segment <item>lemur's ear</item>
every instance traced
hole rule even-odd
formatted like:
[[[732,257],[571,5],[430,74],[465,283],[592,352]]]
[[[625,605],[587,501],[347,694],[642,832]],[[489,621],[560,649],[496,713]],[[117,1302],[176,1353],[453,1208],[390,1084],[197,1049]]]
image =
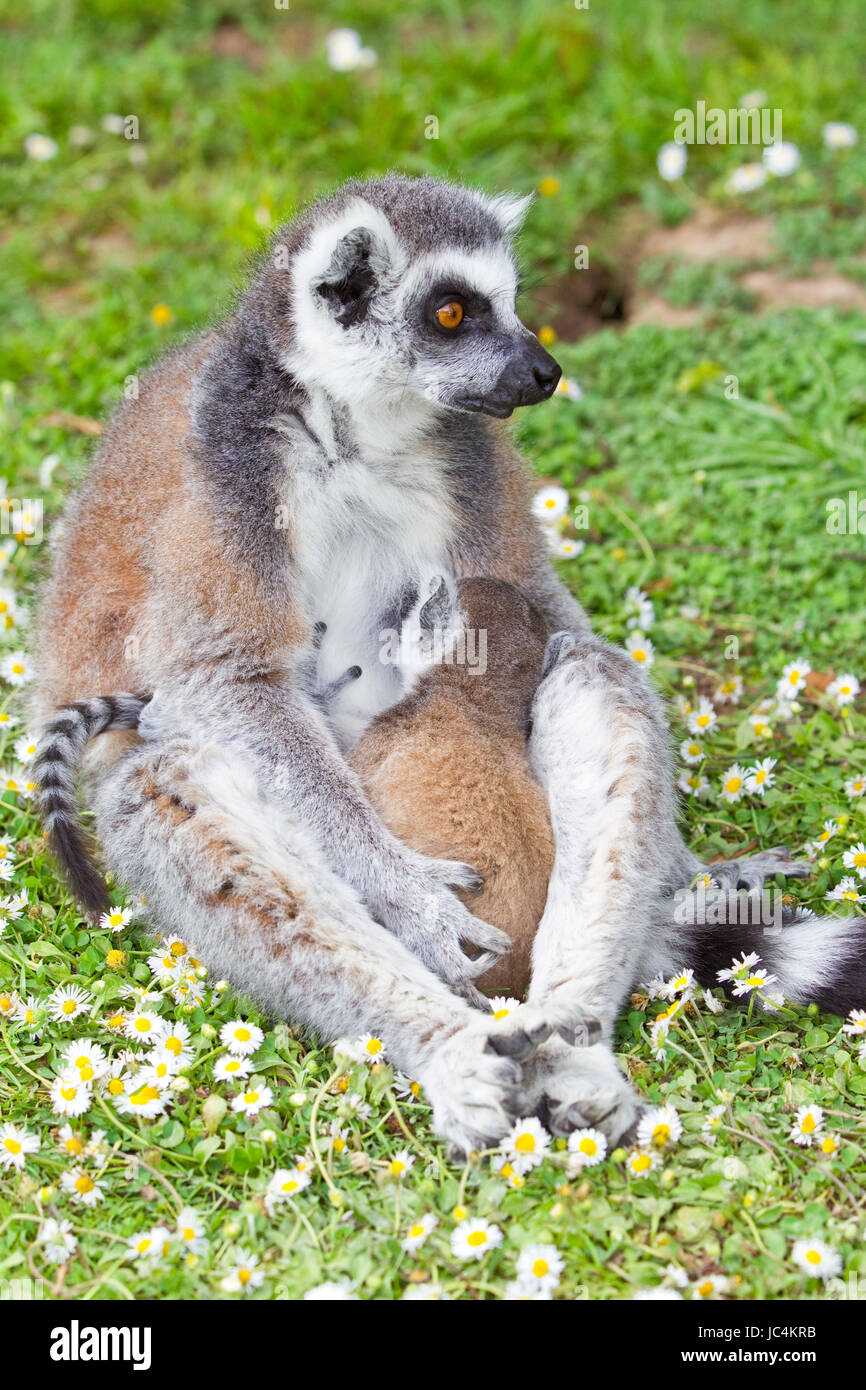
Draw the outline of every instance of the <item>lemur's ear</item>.
[[[335,319],[346,328],[363,320],[381,274],[387,266],[387,254],[378,246],[373,231],[360,225],[349,231],[337,242],[328,266],[313,284],[313,288],[328,304]]]
[[[501,194],[489,199],[487,205],[498,221],[506,237],[510,237],[518,231],[533,201],[533,194],[522,196],[509,194]]]
[[[445,580],[443,576],[436,576],[431,582],[431,594],[420,609],[418,617],[419,625],[422,630],[431,630],[444,628],[448,625],[453,609],[452,597]]]

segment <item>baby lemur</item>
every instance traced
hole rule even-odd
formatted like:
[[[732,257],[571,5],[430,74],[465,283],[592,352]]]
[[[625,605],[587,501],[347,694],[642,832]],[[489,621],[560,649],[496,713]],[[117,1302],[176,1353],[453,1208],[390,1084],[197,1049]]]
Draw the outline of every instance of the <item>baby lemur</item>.
[[[521,996],[528,989],[532,945],[544,908],[554,857],[554,844],[546,798],[530,770],[528,751],[529,709],[541,678],[548,629],[540,612],[512,585],[496,579],[472,578],[458,581],[453,605],[443,580],[418,612],[421,637],[437,638],[445,649],[438,651],[430,640],[432,664],[419,672],[407,661],[407,684],[416,678],[403,700],[375,718],[348,757],[381,819],[403,841],[424,854],[471,863],[483,878],[481,891],[461,890],[460,895],[473,914],[507,932],[512,949],[475,982],[485,989]],[[472,642],[474,661],[465,659]]]
[[[540,1112],[557,1133],[597,1123],[614,1142],[635,1122],[640,1104],[610,1049],[615,1018],[635,981],[691,964],[706,984],[737,950],[756,948],[789,997],[844,1009],[864,1003],[866,968],[863,919],[800,923],[772,937],[754,929],[679,924],[674,897],[702,867],[679,837],[668,734],[661,700],[629,654],[602,641],[555,569],[532,510],[533,472],[508,439],[506,418],[553,395],[561,369],[517,315],[514,239],[529,200],[394,174],[348,184],[281,227],[231,314],[160,359],[107,427],[89,472],[66,509],[41,607],[33,716],[42,731],[36,766],[43,819],[76,893],[92,914],[106,903],[106,888],[78,828],[78,769],[106,864],[118,882],[147,899],[151,926],[182,935],[212,972],[322,1040],[374,1031],[386,1041],[390,1059],[424,1085],[437,1131],[465,1151],[497,1143],[518,1115]],[[419,853],[385,826],[346,756],[369,724],[401,698],[399,671],[378,661],[380,633],[399,627],[435,575],[508,581],[539,611],[549,633],[569,633],[534,697],[528,757],[548,803],[557,853],[533,953],[528,1006],[497,1022],[465,997],[510,945],[506,932],[470,912],[453,891],[477,881],[475,865]],[[323,687],[356,664],[364,673],[335,698],[332,724],[302,681],[319,623],[325,627],[318,664]],[[712,867],[717,880],[759,884],[767,874],[799,871],[782,852]],[[578,1015],[601,1020],[604,1042],[576,1048],[563,1035]]]

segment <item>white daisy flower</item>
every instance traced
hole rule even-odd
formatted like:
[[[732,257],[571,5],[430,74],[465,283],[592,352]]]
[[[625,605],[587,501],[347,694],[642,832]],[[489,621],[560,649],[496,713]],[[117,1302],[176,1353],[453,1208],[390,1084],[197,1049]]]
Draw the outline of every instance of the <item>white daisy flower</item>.
[[[32,133],[25,138],[24,147],[27,157],[37,162],[43,162],[53,159],[58,154],[58,145],[53,139],[40,133]]]
[[[729,1281],[727,1277],[722,1275],[708,1275],[694,1281],[691,1286],[693,1298],[701,1300],[711,1300],[719,1297],[726,1292],[729,1286]]]
[[[793,1244],[791,1255],[793,1262],[808,1275],[820,1278],[825,1280],[839,1275],[842,1269],[842,1262],[838,1253],[822,1240],[818,1238],[800,1238]]]
[[[241,1113],[249,1117],[258,1114],[260,1110],[271,1105],[273,1098],[272,1089],[266,1085],[254,1085],[234,1097],[231,1103],[232,1110],[236,1113]]]
[[[843,866],[856,872],[859,877],[866,878],[866,845],[861,840],[843,853]]]
[[[33,678],[34,670],[31,662],[24,652],[19,650],[8,654],[0,662],[0,676],[13,686],[20,687],[26,684]]]
[[[16,854],[16,841],[8,836],[0,836],[0,861],[14,861]]]
[[[294,1198],[311,1184],[311,1176],[309,1170],[295,1167],[290,1169],[279,1169],[275,1171],[269,1181],[265,1196],[265,1206],[268,1214],[272,1216],[277,1205]]]
[[[244,1079],[252,1073],[252,1065],[248,1058],[235,1055],[231,1053],[226,1053],[215,1061],[213,1075],[216,1081]]]
[[[171,1241],[171,1232],[165,1226],[154,1226],[148,1230],[139,1233],[128,1238],[131,1258],[142,1260],[158,1260],[164,1258],[169,1252]]]
[[[825,845],[828,841],[836,836],[839,828],[836,821],[831,819],[824,822],[821,832],[813,843],[818,849]]]
[[[467,1218],[458,1224],[451,1236],[451,1249],[454,1257],[461,1260],[480,1259],[490,1250],[499,1246],[504,1238],[501,1229],[484,1218]]]
[[[415,1253],[424,1243],[429,1235],[438,1226],[438,1219],[433,1213],[427,1213],[410,1225],[401,1243],[401,1248],[407,1253]]]
[[[135,1009],[127,1019],[125,1025],[125,1033],[128,1038],[147,1042],[159,1037],[161,1021],[158,1015],[154,1012],[142,1009]]]
[[[38,1235],[38,1240],[44,1247],[45,1257],[49,1263],[55,1264],[66,1263],[76,1251],[79,1242],[72,1232],[71,1222],[66,1219],[58,1221],[54,1218],[49,1218],[44,1221]]]
[[[56,988],[49,997],[47,1003],[52,1019],[57,1022],[68,1022],[83,1014],[89,1014],[93,995],[79,986],[73,984]]]
[[[718,1104],[710,1109],[702,1125],[702,1131],[706,1143],[712,1146],[716,1144],[718,1133],[722,1126],[723,1118],[726,1112],[725,1104]]]
[[[601,1163],[605,1159],[607,1152],[607,1140],[605,1136],[600,1130],[592,1128],[585,1128],[572,1131],[568,1138],[568,1150],[570,1155],[580,1167],[591,1167]]]
[[[706,754],[704,748],[698,741],[693,738],[686,738],[680,745],[680,755],[688,765],[696,765],[702,762],[705,758]]]
[[[713,795],[712,787],[708,779],[699,773],[682,773],[678,780],[678,788],[688,796],[692,796],[699,800],[705,800],[712,799]]]
[[[221,1287],[224,1292],[249,1294],[262,1285],[265,1278],[265,1272],[257,1267],[259,1263],[259,1255],[241,1249],[236,1252],[236,1262],[227,1274],[221,1281]]]
[[[848,1022],[843,1025],[843,1031],[848,1034],[859,1037],[866,1035],[866,1010],[860,1009],[852,1009],[848,1015]]]
[[[521,1001],[511,997],[499,996],[489,998],[488,1003],[493,1017],[498,1021],[506,1017],[521,1007]]]
[[[83,1168],[74,1168],[63,1173],[61,1177],[61,1185],[74,1201],[86,1206],[94,1206],[104,1199],[104,1191],[98,1179],[91,1177]]]
[[[801,155],[797,146],[790,141],[779,141],[764,148],[762,156],[762,160],[765,168],[776,177],[787,177],[801,165]]]
[[[746,785],[746,790],[749,794],[763,796],[766,790],[774,785],[775,777],[773,770],[776,766],[777,760],[773,758],[766,758],[761,760],[747,770]]]
[[[753,192],[766,182],[766,171],[762,164],[751,162],[740,166],[731,173],[726,185],[728,191],[737,194]]]
[[[777,978],[767,973],[766,969],[758,969],[744,977],[736,979],[733,983],[733,995],[741,997],[755,990],[763,990]]]
[[[165,1112],[167,1101],[165,1094],[156,1086],[151,1083],[145,1083],[137,1076],[127,1078],[122,1093],[114,1098],[119,1112],[126,1115],[135,1115],[140,1118],[151,1119],[161,1115]]]
[[[702,993],[702,999],[705,1006],[712,1014],[719,1014],[724,1012],[725,1004],[720,1000],[710,991],[705,989]]]
[[[363,1060],[370,1063],[383,1061],[386,1056],[386,1048],[381,1039],[373,1035],[369,1034],[359,1039],[357,1046],[359,1054]]]
[[[533,515],[546,523],[552,523],[567,517],[569,510],[570,500],[568,491],[559,485],[550,485],[539,489],[533,496],[531,507]]]
[[[24,766],[31,762],[35,755],[37,750],[38,742],[34,734],[26,734],[14,742],[13,750],[18,763]]]
[[[19,1005],[19,997],[17,991],[10,992],[5,990],[0,990],[0,1018],[14,1019]]]
[[[554,545],[553,550],[554,555],[561,559],[568,559],[575,558],[582,554],[585,548],[585,543],[583,540],[567,537],[562,537],[557,540]]]
[[[40,1144],[39,1137],[11,1123],[0,1124],[0,1166],[11,1167],[19,1170],[23,1169],[27,1156],[38,1151]]]
[[[256,1025],[250,1022],[242,1020],[233,1020],[223,1026],[220,1032],[220,1040],[232,1053],[245,1056],[250,1056],[256,1052],[261,1045],[264,1035],[261,1029]]]
[[[206,1228],[203,1219],[192,1208],[186,1207],[181,1210],[177,1218],[176,1233],[182,1249],[189,1253],[200,1256],[207,1253],[209,1243],[205,1233]]]
[[[178,1060],[175,1054],[161,1047],[155,1047],[149,1053],[146,1060],[137,1073],[137,1077],[143,1085],[152,1085],[161,1090],[171,1086],[178,1078]]]
[[[501,1145],[517,1172],[522,1174],[541,1163],[550,1151],[550,1135],[534,1116],[516,1121],[508,1135],[502,1140]]]
[[[519,1254],[516,1267],[518,1281],[537,1285],[549,1291],[558,1286],[564,1265],[561,1255],[553,1244],[538,1243],[525,1246]]]
[[[638,1289],[632,1296],[632,1301],[681,1301],[683,1296],[678,1290],[666,1285],[659,1285],[654,1287]]]
[[[710,701],[703,696],[699,699],[697,707],[690,712],[687,717],[687,726],[690,732],[697,736],[706,736],[714,729],[718,722],[718,716]]]
[[[664,983],[660,997],[671,1000],[680,994],[690,999],[694,992],[694,970],[690,968],[683,968]]]
[[[637,664],[648,670],[654,663],[655,659],[655,651],[654,646],[650,639],[637,632],[633,632],[626,640],[625,649]]]
[[[179,1067],[193,1058],[194,1051],[190,1043],[190,1028],[181,1021],[160,1020],[160,1027],[157,1035],[153,1040],[153,1045],[172,1053],[175,1057]]]
[[[573,401],[578,402],[582,400],[584,394],[580,385],[576,380],[562,376],[560,379],[554,392],[554,396],[563,396]]]
[[[636,628],[644,632],[655,623],[655,611],[653,602],[646,593],[636,586],[632,586],[626,589],[625,598],[625,610],[627,617],[627,625],[629,629]]]
[[[749,715],[748,720],[752,727],[753,734],[757,737],[762,738],[768,738],[772,736],[772,727],[766,722],[766,718],[764,712],[758,712]]]
[[[123,909],[119,907],[113,907],[99,916],[99,924],[100,928],[119,934],[128,924],[132,918],[132,912],[128,909]]]
[[[85,1083],[89,1083],[103,1076],[108,1069],[108,1062],[103,1048],[94,1041],[83,1039],[69,1043],[62,1054],[67,1069],[72,1068],[78,1071],[80,1079]]]
[[[859,902],[866,901],[866,896],[859,891],[859,886],[856,878],[852,876],[843,876],[839,883],[832,889],[825,894],[825,898],[832,901]]]
[[[834,150],[853,147],[857,142],[858,134],[854,126],[847,122],[826,122],[822,128],[822,135],[825,146],[829,149]]]
[[[341,1280],[323,1283],[306,1291],[303,1296],[303,1301],[358,1301],[358,1296],[355,1290],[355,1282],[347,1277]]]
[[[803,659],[786,664],[777,683],[777,698],[783,701],[790,701],[801,691],[805,688],[806,678],[812,669],[809,663]]]
[[[724,704],[729,703],[735,705],[739,702],[743,692],[743,682],[741,677],[737,676],[726,677],[714,693],[714,699],[717,704]]]
[[[394,1155],[389,1161],[386,1168],[387,1175],[393,1178],[402,1179],[414,1163],[414,1157],[408,1150],[404,1148]]]
[[[672,1105],[649,1110],[641,1118],[637,1132],[637,1145],[642,1150],[660,1150],[676,1144],[684,1131],[677,1111]]]
[[[855,700],[861,689],[860,683],[856,675],[847,673],[839,676],[827,686],[827,694],[836,699],[838,706],[844,706],[850,704]]]
[[[790,1134],[791,1139],[798,1145],[804,1147],[810,1146],[813,1140],[820,1135],[824,1120],[823,1109],[816,1105],[798,1107]]]
[[[659,1165],[658,1154],[637,1148],[629,1154],[626,1165],[629,1172],[636,1178],[645,1178]]]
[[[656,160],[659,175],[664,181],[673,182],[681,179],[686,169],[687,159],[687,151],[685,145],[672,141],[664,143],[659,149]]]
[[[720,791],[721,798],[730,804],[738,802],[744,796],[746,788],[745,784],[747,775],[746,771],[739,763],[733,763],[723,775]]]
[[[357,31],[349,28],[341,28],[328,32],[325,41],[329,66],[336,71],[350,71],[375,66],[377,59],[377,55],[374,49],[364,46]]]
[[[451,1296],[440,1284],[430,1281],[409,1284],[402,1295],[400,1301],[451,1301]]]

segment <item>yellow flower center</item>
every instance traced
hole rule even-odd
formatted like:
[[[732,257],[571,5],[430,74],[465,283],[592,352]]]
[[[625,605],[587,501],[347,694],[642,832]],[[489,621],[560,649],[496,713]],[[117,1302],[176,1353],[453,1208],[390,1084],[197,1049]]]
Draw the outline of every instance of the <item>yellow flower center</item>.
[[[632,1167],[635,1172],[645,1172],[650,1166],[651,1161],[648,1155],[640,1154],[633,1161]]]
[[[469,1234],[467,1238],[467,1244],[474,1248],[484,1245],[487,1241],[487,1234],[482,1230],[476,1230]]]
[[[63,1100],[69,1102],[75,1099],[77,1092],[77,1088],[73,1085],[68,1085],[61,1088],[61,1096]]]
[[[594,1156],[597,1152],[598,1147],[596,1141],[588,1137],[583,1137],[580,1142],[579,1147],[579,1151],[589,1156]]]
[[[82,1173],[75,1181],[75,1187],[78,1192],[82,1194],[86,1194],[94,1189],[94,1183],[88,1175]]]
[[[9,1137],[4,1140],[4,1144],[7,1151],[14,1155],[16,1155],[22,1152],[22,1144],[16,1139]]]
[[[531,1133],[525,1132],[517,1138],[515,1145],[516,1150],[523,1153],[532,1152],[536,1149],[536,1139]]]
[[[642,664],[646,659],[646,652],[642,649],[633,649],[631,654],[634,660]]]
[[[248,1104],[255,1104],[259,1098],[259,1093],[256,1091],[249,1091],[244,1094],[244,1101]]]
[[[171,1052],[176,1056],[180,1054],[183,1046],[182,1041],[177,1037],[173,1036],[166,1039],[164,1043],[165,1048]]]
[[[810,1113],[803,1118],[801,1129],[803,1133],[812,1133],[816,1127],[816,1122],[814,1116]]]
[[[372,1055],[376,1055],[383,1050],[383,1044],[379,1039],[371,1038],[366,1045],[367,1052]]]
[[[138,1105],[143,1106],[153,1100],[157,1099],[159,1095],[158,1089],[151,1085],[145,1085],[130,1096],[130,1100],[133,1105]]]
[[[653,1142],[659,1146],[663,1146],[668,1143],[671,1137],[671,1133],[670,1126],[665,1123],[660,1123],[655,1126],[652,1134]]]
[[[856,867],[866,867],[866,853],[862,852],[858,852],[853,855],[853,862]]]
[[[68,1153],[76,1155],[79,1154],[83,1151],[83,1145],[79,1139],[73,1136],[65,1141],[65,1146]]]
[[[742,782],[741,778],[736,776],[729,778],[725,785],[725,790],[731,793],[737,792],[741,788]]]
[[[811,1249],[806,1252],[805,1257],[808,1262],[814,1265],[817,1265],[821,1263],[821,1257],[819,1252],[813,1249]]]
[[[549,1271],[549,1266],[547,1261],[542,1258],[537,1258],[532,1265],[532,1271],[533,1275],[539,1278],[546,1276]]]
[[[123,1093],[124,1088],[122,1080],[119,1078],[112,1078],[109,1082],[107,1088],[110,1094],[115,1096]]]
[[[707,1281],[698,1286],[698,1292],[701,1297],[709,1297],[713,1291],[713,1285],[711,1281]]]
[[[250,1040],[251,1035],[249,1030],[243,1027],[240,1027],[235,1030],[235,1037],[237,1041],[246,1042]]]
[[[701,728],[705,727],[709,724],[710,720],[709,715],[703,714],[696,717],[696,721]]]
[[[77,1005],[73,999],[67,999],[62,1006],[62,1012],[67,1015],[74,1013]]]
[[[425,1229],[423,1225],[419,1224],[415,1224],[410,1229],[410,1237],[417,1238],[423,1235]]]
[[[141,1033],[146,1033],[151,1031],[152,1025],[150,1020],[146,1017],[140,1017],[135,1020],[134,1025],[135,1030]]]

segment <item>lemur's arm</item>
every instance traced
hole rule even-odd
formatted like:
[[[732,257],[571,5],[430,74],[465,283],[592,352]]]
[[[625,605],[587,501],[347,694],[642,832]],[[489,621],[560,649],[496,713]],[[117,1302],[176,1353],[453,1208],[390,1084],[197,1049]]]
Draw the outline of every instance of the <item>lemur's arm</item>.
[[[477,873],[471,866],[427,857],[409,849],[387,830],[370,805],[355,773],[347,765],[316,702],[295,685],[262,679],[242,680],[224,669],[188,674],[181,687],[157,691],[141,723],[145,738],[161,739],[192,724],[202,737],[225,743],[227,711],[231,713],[231,743],[250,764],[265,791],[311,831],[338,876],[356,890],[372,914],[441,978],[477,1003],[478,997],[470,981],[485,971],[511,945],[503,932],[471,915],[450,889],[478,887]],[[471,961],[461,948],[461,940],[482,953]]]

